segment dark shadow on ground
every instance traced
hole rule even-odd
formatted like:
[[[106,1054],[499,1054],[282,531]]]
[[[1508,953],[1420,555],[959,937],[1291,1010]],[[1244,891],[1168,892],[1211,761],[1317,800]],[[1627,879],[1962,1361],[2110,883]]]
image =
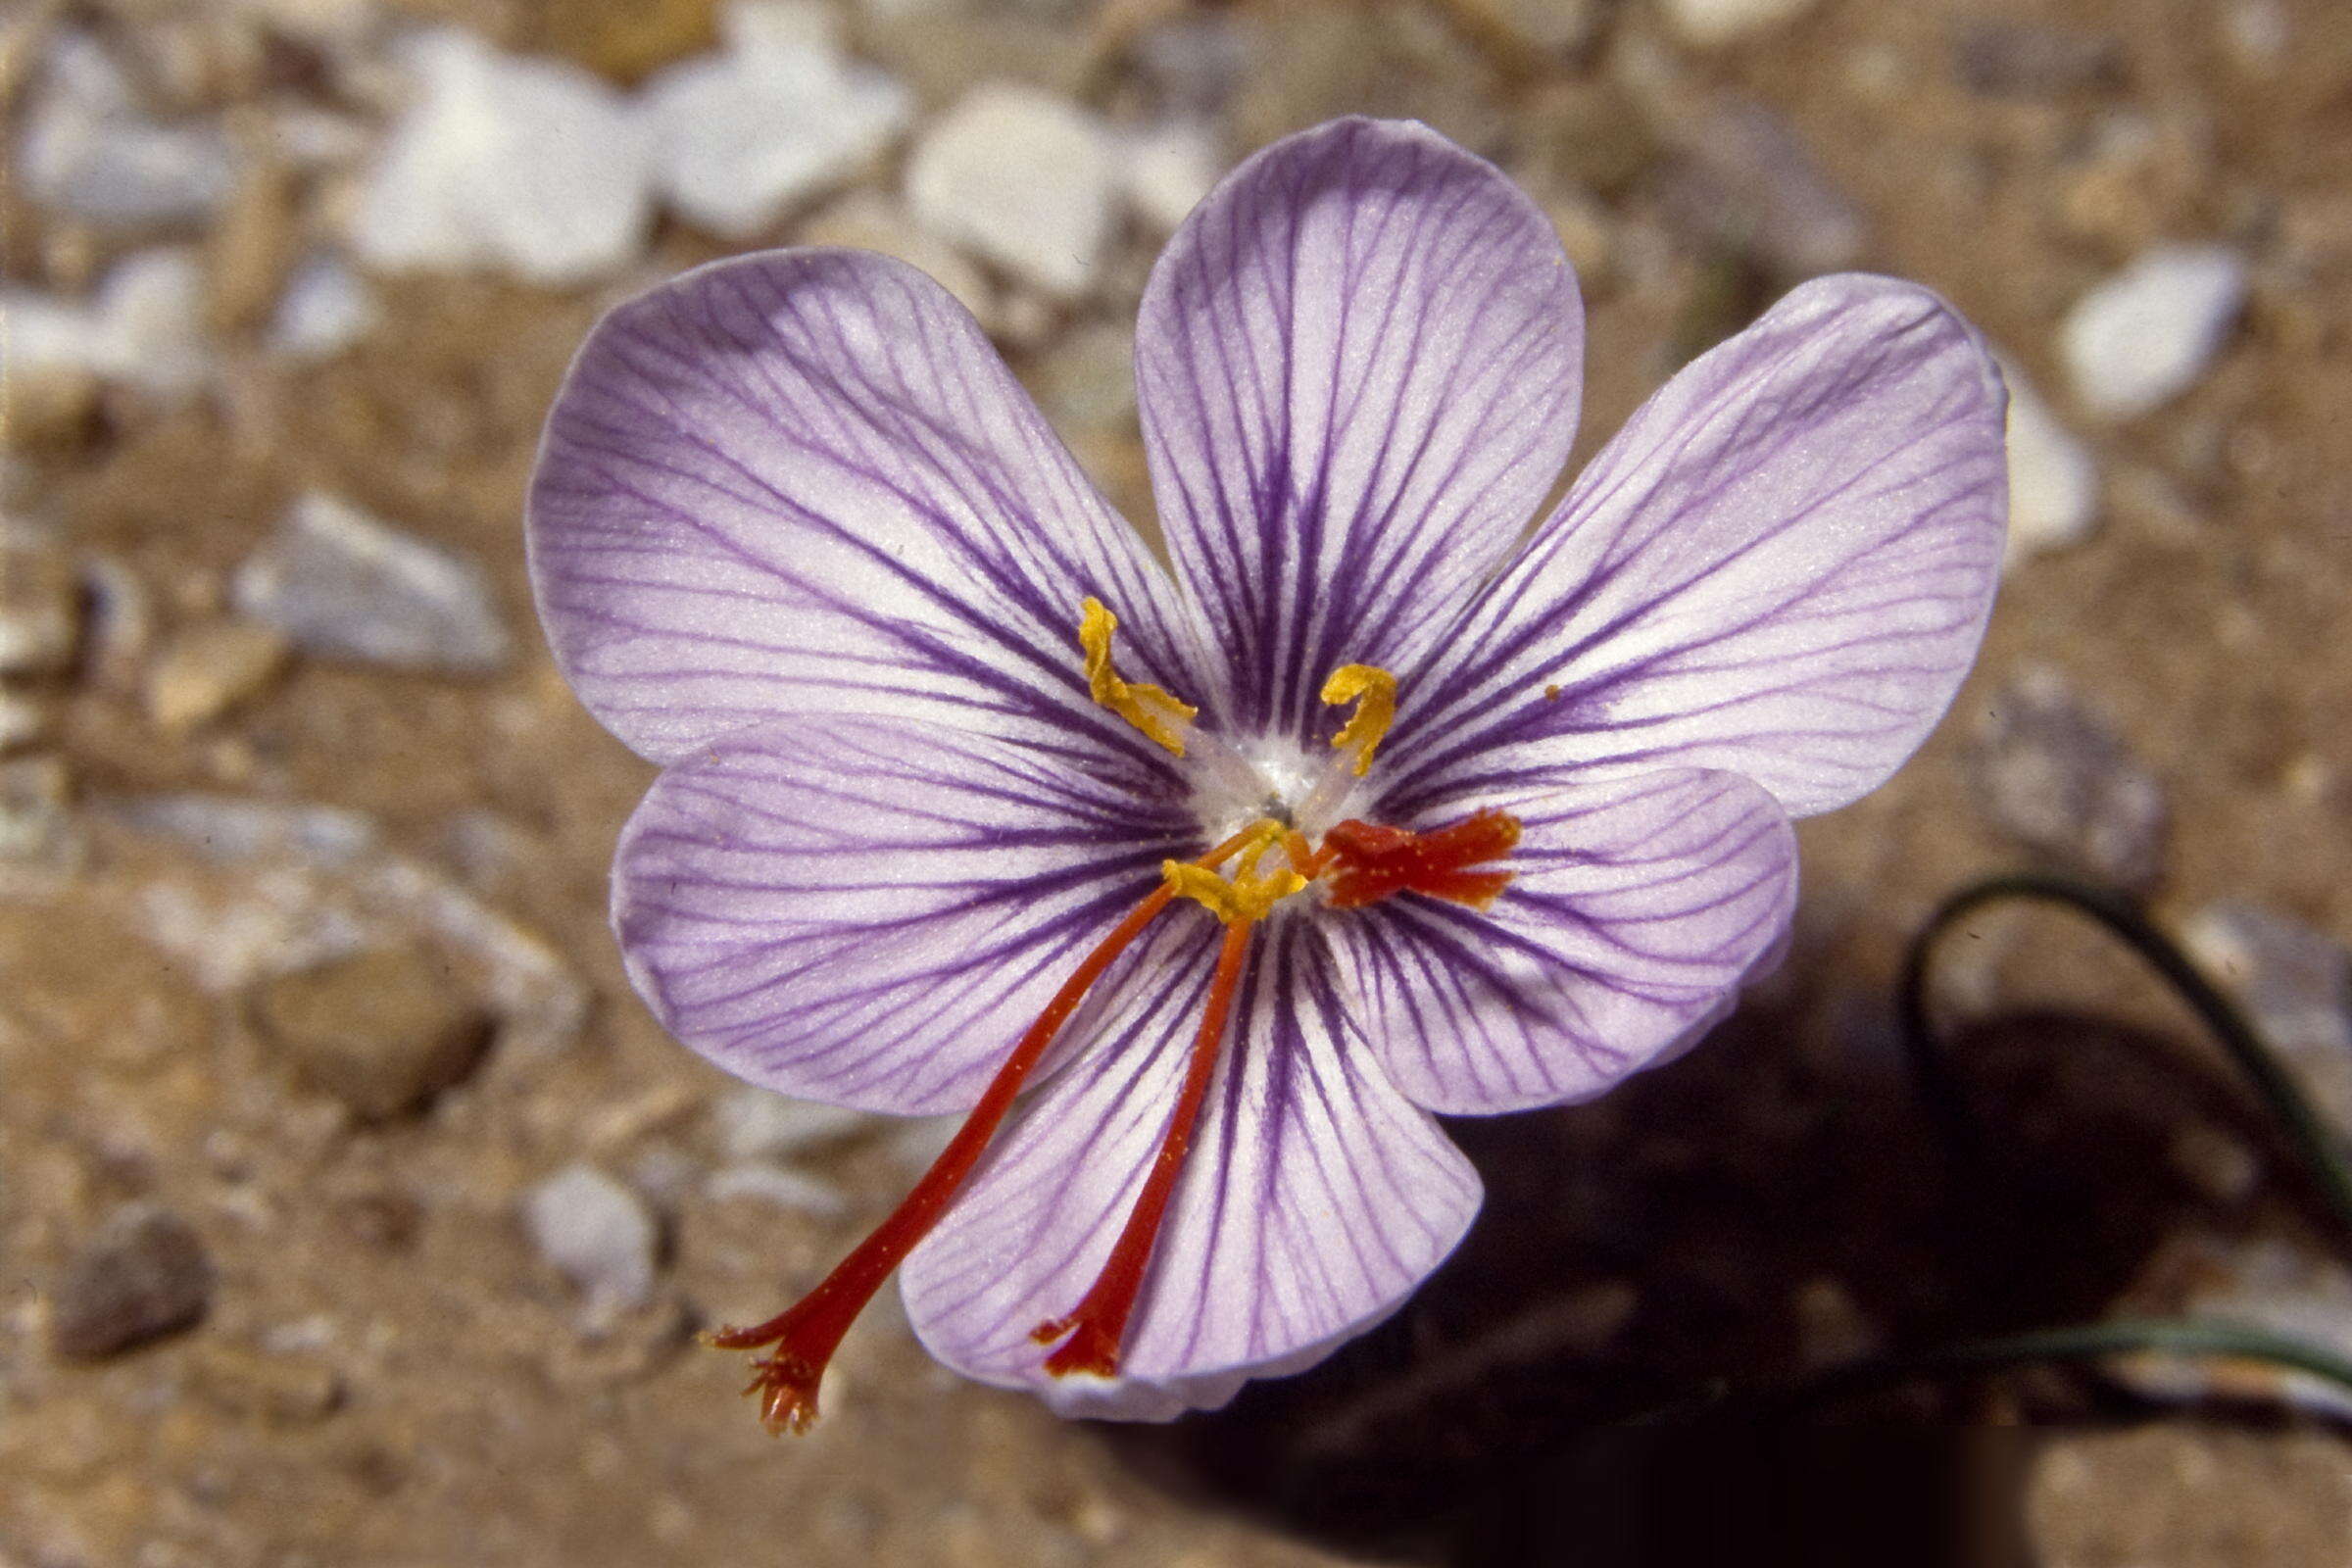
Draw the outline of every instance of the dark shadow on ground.
[[[1688,1056],[1585,1106],[1450,1125],[1488,1183],[1487,1208],[1463,1248],[1397,1316],[1305,1376],[1251,1387],[1227,1410],[1157,1429],[1106,1428],[1103,1435],[1140,1470],[1192,1496],[1241,1507],[1346,1551],[1465,1565],[1887,1564],[2025,1568],[2019,1501],[2031,1439],[2001,1424],[2111,1419],[2133,1407],[2112,1386],[2073,1373],[2035,1370],[1986,1382],[1909,1387],[1761,1430],[1722,1394],[1772,1385],[1847,1357],[2100,1317],[2170,1233],[2191,1222],[2237,1230],[2266,1200],[2202,1192],[2180,1157],[2184,1139],[2232,1140],[2275,1153],[2237,1088],[2189,1046],[2090,1017],[2047,1013],[2003,1017],[1966,1029],[1951,1048],[1988,1134],[1981,1159],[1960,1156],[1917,1103],[1884,1017],[1845,1021],[1749,1007]]]

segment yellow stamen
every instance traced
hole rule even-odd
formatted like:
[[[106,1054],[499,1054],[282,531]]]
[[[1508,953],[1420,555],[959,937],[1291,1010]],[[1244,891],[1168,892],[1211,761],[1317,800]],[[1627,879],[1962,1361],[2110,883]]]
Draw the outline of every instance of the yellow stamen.
[[[1154,742],[1181,758],[1186,752],[1184,736],[1198,710],[1156,685],[1128,683],[1117,674],[1111,661],[1111,643],[1118,619],[1100,601],[1090,596],[1084,602],[1079,633],[1092,699],[1113,710]]]
[[[1357,708],[1332,740],[1335,749],[1353,752],[1353,771],[1358,778],[1368,773],[1375,751],[1395,718],[1397,682],[1393,674],[1374,665],[1347,664],[1334,671],[1321,690],[1321,701],[1330,706],[1355,702]]]
[[[1307,887],[1309,881],[1291,865],[1261,874],[1256,867],[1268,850],[1285,840],[1286,830],[1270,819],[1254,824],[1253,836],[1242,849],[1242,859],[1230,879],[1199,864],[1170,859],[1163,862],[1162,871],[1170,889],[1178,896],[1193,899],[1228,924],[1252,922],[1264,918],[1274,905]]]

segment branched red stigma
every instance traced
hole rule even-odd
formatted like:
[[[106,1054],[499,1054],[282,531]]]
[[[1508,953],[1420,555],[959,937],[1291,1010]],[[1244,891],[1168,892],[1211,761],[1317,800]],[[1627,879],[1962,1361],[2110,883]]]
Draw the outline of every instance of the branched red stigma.
[[[1522,830],[1516,818],[1501,809],[1488,808],[1427,834],[1351,819],[1335,825],[1325,835],[1321,852],[1333,864],[1328,883],[1328,903],[1335,908],[1362,907],[1406,890],[1479,908],[1487,908],[1511,881],[1508,871],[1475,871],[1469,868],[1504,857],[1517,845]]]

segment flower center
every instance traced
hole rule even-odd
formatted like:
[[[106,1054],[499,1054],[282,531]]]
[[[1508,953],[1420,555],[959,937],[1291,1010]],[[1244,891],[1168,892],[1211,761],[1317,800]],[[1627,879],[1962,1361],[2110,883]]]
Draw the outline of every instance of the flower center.
[[[1488,809],[1425,834],[1343,816],[1395,715],[1397,682],[1387,670],[1354,663],[1335,671],[1321,692],[1326,704],[1355,706],[1332,740],[1333,756],[1315,760],[1291,743],[1264,742],[1246,753],[1193,723],[1198,710],[1159,687],[1124,681],[1111,659],[1116,616],[1092,597],[1085,602],[1079,636],[1092,696],[1192,767],[1204,823],[1227,822],[1215,846],[1192,861],[1164,860],[1160,882],[1084,959],[1006,1056],[955,1138],[901,1204],[806,1298],[765,1323],[709,1334],[708,1344],[733,1349],[774,1348],[755,1361],[754,1392],[770,1431],[804,1431],[816,1414],[817,1383],[847,1330],[890,1273],[945,1213],[1009,1110],[1021,1087],[1088,992],[1144,931],[1179,899],[1200,905],[1225,927],[1200,1024],[1162,1142],[1102,1270],[1068,1314],[1039,1324],[1031,1337],[1041,1345],[1062,1342],[1042,1363],[1053,1376],[1116,1376],[1128,1325],[1211,1082],[1255,925],[1286,901],[1320,885],[1328,907],[1354,910],[1405,892],[1484,908],[1504,891],[1510,872],[1477,868],[1510,854],[1520,826],[1507,812]]]

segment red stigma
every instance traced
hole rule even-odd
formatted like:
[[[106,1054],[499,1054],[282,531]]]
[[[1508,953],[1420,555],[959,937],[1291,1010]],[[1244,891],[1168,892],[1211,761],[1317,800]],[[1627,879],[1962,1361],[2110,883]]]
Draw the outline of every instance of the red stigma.
[[[1125,1333],[1144,1281],[1147,1267],[1211,1081],[1234,994],[1247,954],[1251,921],[1236,919],[1227,925],[1208,998],[1175,1110],[1140,1196],[1097,1281],[1069,1314],[1039,1324],[1030,1337],[1041,1346],[1070,1336],[1045,1362],[1046,1371],[1058,1378],[1081,1372],[1109,1379],[1117,1374]]]
[[[755,1326],[724,1328],[704,1337],[709,1345],[727,1349],[774,1348],[753,1362],[754,1379],[745,1392],[760,1397],[761,1419],[771,1433],[806,1432],[817,1413],[817,1394],[823,1371],[856,1318],[895,1268],[945,1213],[1012,1105],[1019,1089],[1085,996],[1117,957],[1173,902],[1173,890],[1164,884],[1143,900],[1081,963],[1003,1062],[956,1137],[899,1206],[809,1294],[778,1315]],[[1211,867],[1230,858],[1249,838],[1241,833],[1193,862]]]
[[[1335,908],[1364,907],[1400,892],[1413,892],[1478,908],[1487,908],[1510,882],[1510,872],[1469,869],[1507,855],[1519,841],[1521,830],[1518,820],[1503,810],[1489,808],[1428,833],[1349,819],[1335,825],[1324,836],[1321,853],[1329,858],[1328,903]]]

